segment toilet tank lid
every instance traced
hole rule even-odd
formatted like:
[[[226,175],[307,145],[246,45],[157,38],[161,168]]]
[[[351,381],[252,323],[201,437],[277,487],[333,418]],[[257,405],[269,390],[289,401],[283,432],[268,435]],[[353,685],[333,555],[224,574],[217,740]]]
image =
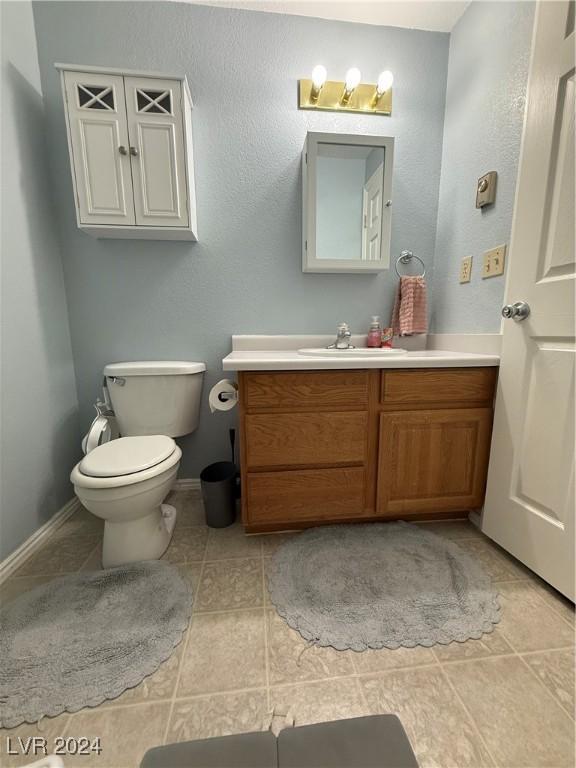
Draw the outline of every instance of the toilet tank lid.
[[[179,361],[130,361],[128,362],[119,362],[106,365],[104,369],[104,375],[109,377],[168,375],[179,375],[200,373],[206,371],[206,365],[201,362]]]

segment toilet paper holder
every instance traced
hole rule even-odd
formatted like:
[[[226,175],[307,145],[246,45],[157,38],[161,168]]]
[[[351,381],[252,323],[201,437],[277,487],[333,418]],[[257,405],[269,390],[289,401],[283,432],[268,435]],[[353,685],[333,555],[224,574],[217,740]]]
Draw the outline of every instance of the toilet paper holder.
[[[220,392],[218,395],[218,400],[221,402],[225,402],[231,399],[237,399],[237,393],[227,392]]]

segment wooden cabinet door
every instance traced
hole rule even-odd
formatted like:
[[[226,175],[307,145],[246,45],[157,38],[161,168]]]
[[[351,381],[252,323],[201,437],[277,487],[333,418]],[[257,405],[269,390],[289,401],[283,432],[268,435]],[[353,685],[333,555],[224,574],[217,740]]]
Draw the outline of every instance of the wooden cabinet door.
[[[64,74],[64,84],[71,145],[71,157],[79,223],[124,226],[135,225],[135,218],[129,150],[123,77],[119,76],[71,71]]]
[[[377,511],[379,515],[400,515],[468,510],[480,507],[483,502],[488,461],[492,418],[492,408],[408,411],[380,414],[380,432],[378,470]]]
[[[187,227],[189,222],[182,102],[182,86],[180,81],[138,77],[125,77],[126,106],[134,188],[134,201],[137,225],[160,227]]]

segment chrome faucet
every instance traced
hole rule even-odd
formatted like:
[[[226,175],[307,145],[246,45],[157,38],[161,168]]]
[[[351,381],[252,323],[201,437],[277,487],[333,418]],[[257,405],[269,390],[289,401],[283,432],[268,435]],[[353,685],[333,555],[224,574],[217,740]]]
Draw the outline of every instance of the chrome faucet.
[[[350,342],[351,336],[351,332],[347,323],[343,322],[338,325],[336,341],[326,347],[329,349],[350,349],[355,347]]]

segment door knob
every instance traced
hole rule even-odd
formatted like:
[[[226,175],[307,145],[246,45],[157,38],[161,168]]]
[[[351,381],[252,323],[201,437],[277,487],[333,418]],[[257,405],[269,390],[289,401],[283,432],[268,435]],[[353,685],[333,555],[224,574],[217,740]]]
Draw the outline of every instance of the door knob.
[[[509,319],[513,319],[517,321],[521,321],[527,318],[530,313],[530,307],[526,302],[520,301],[513,304],[508,304],[503,307],[501,313],[504,318]]]

